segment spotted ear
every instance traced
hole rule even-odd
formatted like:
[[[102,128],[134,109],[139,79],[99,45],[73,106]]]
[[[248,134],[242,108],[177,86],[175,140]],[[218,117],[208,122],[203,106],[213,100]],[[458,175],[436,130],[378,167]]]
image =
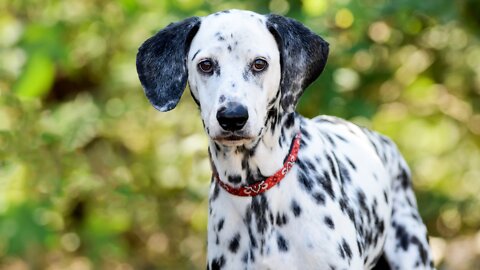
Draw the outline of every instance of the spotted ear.
[[[306,87],[310,84],[320,75],[324,68],[326,63],[329,51],[329,44],[298,21],[278,15],[271,14],[267,16],[267,27],[276,40],[280,52],[281,70],[281,81],[280,85],[281,93],[281,103],[284,110],[289,111],[294,111],[299,98],[303,93]]]
[[[152,105],[158,110],[163,112],[168,111],[176,107],[186,86],[188,75],[186,63],[186,59],[191,42],[198,30],[200,25],[200,19],[197,17],[192,17],[179,22],[171,24],[144,42],[138,50],[136,61],[137,72],[145,93]]]

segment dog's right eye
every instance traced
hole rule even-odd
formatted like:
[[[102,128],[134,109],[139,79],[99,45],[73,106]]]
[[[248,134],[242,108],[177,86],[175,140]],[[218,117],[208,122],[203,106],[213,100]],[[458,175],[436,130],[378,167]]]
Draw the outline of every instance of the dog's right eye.
[[[258,72],[264,71],[267,68],[268,64],[264,59],[258,58],[252,63],[252,67],[253,71]]]
[[[198,64],[198,68],[204,73],[211,73],[213,70],[213,64],[211,60],[203,60]]]

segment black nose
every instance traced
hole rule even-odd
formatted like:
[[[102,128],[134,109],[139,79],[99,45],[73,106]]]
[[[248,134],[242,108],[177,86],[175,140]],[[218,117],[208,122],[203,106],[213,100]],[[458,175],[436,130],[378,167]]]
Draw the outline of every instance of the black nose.
[[[225,106],[220,108],[217,112],[216,116],[218,121],[220,125],[224,130],[231,131],[236,131],[242,129],[248,119],[248,112],[246,107],[238,103],[229,103]]]

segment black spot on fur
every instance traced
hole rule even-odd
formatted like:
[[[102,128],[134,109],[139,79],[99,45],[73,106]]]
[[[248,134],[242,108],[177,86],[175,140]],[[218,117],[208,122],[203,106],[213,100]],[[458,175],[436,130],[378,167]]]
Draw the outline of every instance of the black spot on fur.
[[[223,35],[219,32],[216,32],[215,35],[216,38],[217,36],[217,40],[220,41],[224,41],[225,39]]]
[[[250,243],[251,248],[257,248],[257,241],[253,234],[252,230],[250,226],[249,225],[247,229],[248,231]]]
[[[325,203],[325,195],[321,193],[317,192],[313,194],[312,195],[312,196],[317,204],[324,205]]]
[[[398,225],[394,223],[392,224],[395,229],[395,234],[397,241],[397,247],[401,247],[405,252],[408,248],[410,243],[409,244],[409,239],[410,237],[407,231],[403,225]]]
[[[348,258],[349,262],[352,258],[352,254],[353,256],[351,249],[349,245],[343,237],[342,242],[342,243],[341,243],[338,248],[339,248],[339,252],[342,258]]]
[[[289,129],[294,125],[295,121],[295,114],[293,113],[289,113],[291,114],[288,114],[284,124],[284,127],[287,129]]]
[[[368,206],[367,207],[366,197],[365,193],[361,190],[359,190],[361,189],[357,190],[357,195],[358,203],[360,207],[360,208],[367,217],[367,219],[370,219],[370,212]]]
[[[349,172],[348,169],[346,169],[343,163],[339,161],[337,161],[338,166],[340,173],[340,179],[342,184],[348,183],[351,182],[351,177]],[[335,154],[334,157],[336,160]]]
[[[344,258],[345,260],[345,256],[346,256],[342,246],[341,245],[340,243],[338,246],[338,250],[339,254],[343,260]]]
[[[330,167],[330,170],[333,174],[334,178],[337,178],[337,172],[332,159],[329,155],[326,155],[326,157]]]
[[[291,207],[293,213],[295,217],[297,217],[301,214],[302,210],[301,208],[295,200],[292,200]]]
[[[215,182],[214,187],[214,191],[212,196],[211,197],[211,201],[215,201],[216,200],[218,196],[220,191],[220,188],[217,182],[216,184]]]
[[[312,190],[314,182],[309,178],[308,177],[305,173],[299,173],[298,180],[300,184],[303,189],[309,192]]]
[[[417,213],[411,213],[411,217],[415,220],[419,222],[422,222],[421,219]]]
[[[218,270],[222,269],[222,268],[225,264],[225,259],[223,255],[218,258],[213,259],[211,263],[211,269],[214,270]]]
[[[364,255],[363,254],[363,249],[361,244],[359,240],[357,238],[357,247],[359,251],[360,256]]]
[[[268,124],[269,122],[270,129],[273,135],[273,133],[274,133],[277,126],[278,126],[277,122],[278,124],[279,117],[277,108],[273,107],[272,108],[268,110],[266,119],[265,126],[268,126],[267,122]]]
[[[307,168],[306,164],[305,163],[302,159],[298,159],[296,163],[299,168],[301,172],[306,172]]]
[[[385,225],[383,220],[377,220],[375,223],[375,227],[377,231],[381,234],[383,234],[385,230]]]
[[[229,249],[232,253],[236,253],[238,250],[240,242],[240,235],[238,232],[232,239],[229,244]]]
[[[252,210],[255,215],[255,219],[257,224],[257,231],[262,234],[265,232],[268,225],[267,216],[268,207],[268,202],[266,198],[263,194],[262,194],[252,198],[252,202],[251,207]]]
[[[331,229],[335,229],[335,226],[333,220],[330,218],[332,217],[326,216],[324,219],[325,224]]]
[[[288,223],[288,219],[286,214],[284,212],[281,216],[280,213],[277,213],[276,220],[276,224],[280,227]]]
[[[410,186],[410,178],[405,170],[402,168],[399,176],[399,180],[401,181],[402,188],[404,189],[408,189]]]
[[[332,138],[327,134],[325,134],[325,136],[330,143],[333,147],[336,147],[336,144]]]
[[[339,204],[342,211],[344,213],[349,217],[351,221],[355,223],[355,215],[353,210],[350,205],[349,199],[345,195],[341,197],[339,201]]]
[[[354,163],[347,157],[346,158],[346,159],[349,164],[352,168],[354,170],[356,170],[356,167]]]
[[[284,237],[280,235],[278,235],[277,240],[278,247],[280,251],[284,252],[288,251],[288,243]]]
[[[315,165],[311,162],[312,161],[308,159],[304,159],[305,165],[307,169],[308,167],[308,170],[312,173],[316,172],[316,170]]]
[[[221,103],[225,101],[226,97],[223,95],[221,95],[219,99],[219,103]]]
[[[333,188],[331,179],[329,174],[326,170],[325,172],[324,170],[323,175],[317,175],[317,182],[321,185],[323,189],[330,197],[333,201],[335,198],[335,194]]]
[[[306,138],[304,139],[309,140],[311,139],[311,136],[309,132],[304,128],[303,127],[302,125],[300,129],[301,129],[302,138]]]
[[[423,265],[427,265],[428,261],[428,252],[426,248],[424,246],[419,240],[416,236],[412,236],[411,241],[412,244],[417,246],[418,252],[422,261]]]
[[[250,249],[249,254],[249,258],[251,262],[255,262],[255,258],[253,249]]]
[[[223,228],[224,222],[224,218],[220,219],[217,225],[218,232],[220,232]]]
[[[343,137],[337,134],[334,135],[339,139],[344,142],[348,142],[347,143],[349,142]]]

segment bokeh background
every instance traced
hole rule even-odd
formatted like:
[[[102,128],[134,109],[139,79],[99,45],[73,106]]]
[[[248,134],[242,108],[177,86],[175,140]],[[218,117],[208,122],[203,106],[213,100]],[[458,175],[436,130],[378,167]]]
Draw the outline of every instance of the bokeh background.
[[[203,132],[198,111],[187,93],[175,111],[164,113],[157,112],[148,104],[138,81],[135,68],[136,50],[144,40],[171,22],[195,15],[199,16],[230,8],[248,9],[262,13],[274,12],[296,18],[324,37],[331,45],[331,53],[325,72],[306,92],[297,110],[306,116],[329,114],[339,116],[389,135],[399,146],[414,172],[414,183],[421,213],[429,229],[438,269],[480,269],[480,0],[378,0],[298,0],[244,1],[200,0],[37,0],[0,0],[0,269],[19,269],[204,269],[207,214],[207,194],[210,174],[206,137]]]

